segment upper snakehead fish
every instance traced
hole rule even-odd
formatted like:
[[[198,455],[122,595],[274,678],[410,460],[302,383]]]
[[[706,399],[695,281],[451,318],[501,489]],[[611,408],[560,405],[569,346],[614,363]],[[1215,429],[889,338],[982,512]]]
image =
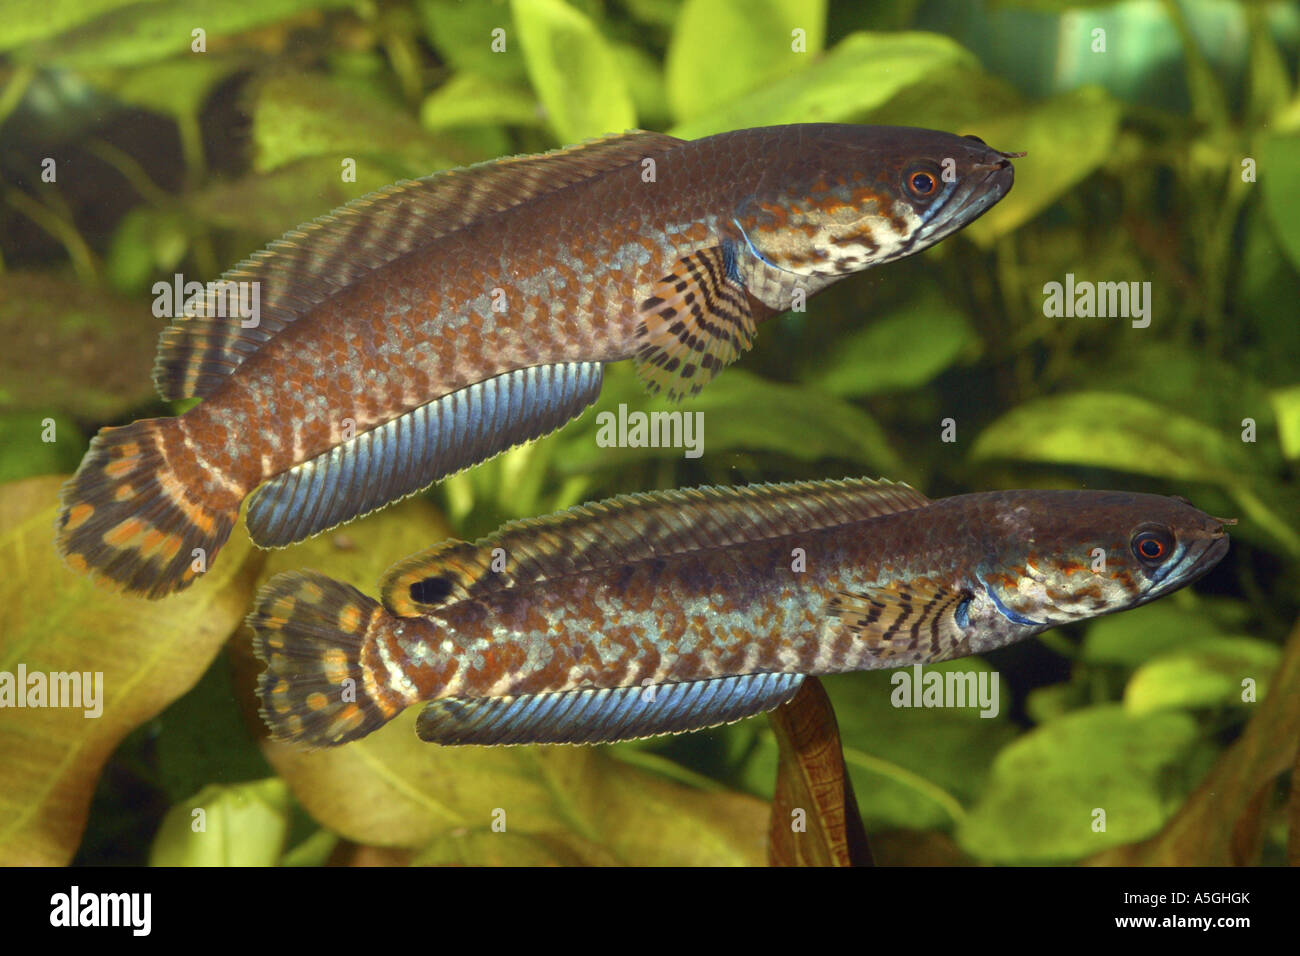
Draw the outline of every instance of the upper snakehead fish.
[[[695,392],[751,345],[758,323],[854,272],[923,250],[977,218],[1011,189],[1013,157],[971,138],[919,129],[841,125],[798,125],[739,130],[691,142],[640,130],[541,155],[513,157],[389,186],[299,227],[223,275],[221,283],[258,283],[260,308],[255,325],[216,314],[211,292],[196,315],[178,317],[162,334],[154,378],[163,399],[203,398],[185,414],[101,430],[62,495],[57,544],[70,566],[155,599],[186,587],[215,560],[249,495],[246,523],[253,542],[266,548],[287,545],[391,503],[446,476],[562,426],[597,399],[605,363],[634,357],[647,386],[677,398]]]

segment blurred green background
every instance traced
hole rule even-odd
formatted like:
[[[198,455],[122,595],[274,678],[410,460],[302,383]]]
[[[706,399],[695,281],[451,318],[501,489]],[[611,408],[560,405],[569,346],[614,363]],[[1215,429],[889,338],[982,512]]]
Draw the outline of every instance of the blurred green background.
[[[302,756],[260,746],[242,615],[258,582],[277,569],[317,566],[372,592],[384,566],[446,534],[477,536],[506,521],[621,492],[703,484],[869,475],[905,480],[932,496],[1011,487],[1110,487],[1184,495],[1209,513],[1240,517],[1228,559],[1205,581],[1156,604],[953,665],[1001,672],[1002,714],[890,708],[887,672],[827,679],[864,820],[881,862],[1284,862],[1289,852],[1286,770],[1295,759],[1300,691],[1285,643],[1300,606],[1300,12],[1294,4],[1141,0],[1097,6],[1051,0],[830,3],[814,0],[410,0],[3,0],[0,4],[0,377],[0,668],[104,668],[110,697],[99,722],[48,712],[0,713],[0,862],[511,862],[758,863],[778,754],[767,721],[613,748],[434,751],[400,724],[340,752]],[[72,471],[98,427],[176,411],[152,394],[152,284],[174,274],[209,280],[290,228],[393,180],[640,126],[694,138],[730,128],[812,121],[904,124],[978,135],[1000,150],[1025,150],[1012,194],[972,227],[924,254],[853,277],[760,330],[756,348],[684,408],[705,411],[705,456],[596,447],[596,411],[652,407],[625,366],[611,368],[599,406],[558,434],[455,477],[417,500],[270,557],[233,544],[199,594],[146,605],[108,595],[63,571],[51,545],[56,474]],[[1152,283],[1152,322],[1044,316],[1044,283],[1076,279]],[[1299,800],[1291,807],[1291,854],[1300,858]],[[512,820],[505,834],[490,827],[498,807]],[[957,441],[939,440],[950,417]]]

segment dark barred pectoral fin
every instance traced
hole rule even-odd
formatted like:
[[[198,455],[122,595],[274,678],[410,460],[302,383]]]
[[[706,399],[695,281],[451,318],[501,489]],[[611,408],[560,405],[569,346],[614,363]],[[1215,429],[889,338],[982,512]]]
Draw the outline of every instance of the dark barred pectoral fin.
[[[490,458],[514,446],[542,436],[566,424],[596,400],[602,385],[602,365],[585,362],[536,366],[506,373],[454,392],[354,438],[264,484],[251,497],[246,519],[252,541],[263,547],[282,547],[366,514],[422,490],[438,480]]]
[[[839,620],[869,651],[871,658],[894,665],[943,661],[964,653],[969,606],[973,596],[970,590],[946,586],[927,578],[915,578],[879,588],[871,588],[859,593],[839,592],[831,600],[828,613]]]
[[[445,745],[492,745],[557,743],[595,744],[692,731],[730,723],[774,709],[794,697],[805,676],[801,674],[764,673],[680,683],[603,689],[583,689],[566,692],[496,698],[444,699],[428,703],[417,717],[417,733],[422,740]]]
[[[639,375],[651,392],[665,391],[673,400],[697,393],[720,371],[752,346],[756,326],[755,303],[746,292],[736,268],[734,246],[726,243],[696,251],[678,260],[672,271],[657,282],[650,295],[640,306],[636,359]]]

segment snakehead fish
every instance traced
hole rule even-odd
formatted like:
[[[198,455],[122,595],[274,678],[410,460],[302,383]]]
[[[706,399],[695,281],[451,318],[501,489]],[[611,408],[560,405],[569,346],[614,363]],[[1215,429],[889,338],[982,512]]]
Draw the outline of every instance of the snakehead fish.
[[[256,653],[267,666],[258,681],[262,712],[275,737],[317,747],[341,744],[368,735],[410,705],[423,704],[416,730],[423,740],[445,744],[594,743],[700,729],[770,710],[793,697],[805,676],[926,663],[989,651],[1055,626],[1139,606],[1195,581],[1217,564],[1228,549],[1225,524],[1177,498],[1108,491],[1000,491],[929,500],[906,485],[862,479],[659,492],[616,498],[537,519],[509,523],[478,543],[450,541],[396,564],[384,577],[380,604],[347,584],[310,572],[283,572],[264,586],[249,617]]]
[[[562,426],[597,399],[605,363],[634,357],[647,386],[677,398],[693,393],[752,344],[756,324],[849,274],[920,251],[976,219],[1012,187],[1011,159],[974,138],[907,128],[831,125],[745,129],[691,142],[640,130],[545,154],[508,158],[387,187],[298,228],[223,275],[221,283],[258,283],[260,311],[255,327],[213,314],[210,295],[200,315],[178,318],[163,332],[153,378],[163,399],[204,398],[185,414],[101,430],[62,495],[57,544],[70,566],[155,599],[186,587],[216,558],[248,497],[246,522],[252,541],[263,547],[285,546],[391,503],[446,476]]]

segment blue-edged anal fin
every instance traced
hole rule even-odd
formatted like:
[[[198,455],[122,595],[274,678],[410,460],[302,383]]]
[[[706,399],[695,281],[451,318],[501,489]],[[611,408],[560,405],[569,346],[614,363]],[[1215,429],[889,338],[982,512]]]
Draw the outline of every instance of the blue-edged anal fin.
[[[604,743],[692,731],[725,724],[774,709],[794,697],[805,677],[801,674],[762,673],[678,683],[487,698],[450,698],[429,702],[417,717],[417,734],[424,741],[446,745],[581,744]]]
[[[550,364],[515,370],[455,391],[357,436],[285,472],[259,487],[251,497],[245,521],[252,540],[261,547],[283,547],[371,512],[417,492],[447,476],[489,459],[504,450],[557,430],[597,400],[602,385],[603,367],[599,362]]]
[[[923,577],[916,577],[857,592],[838,591],[828,603],[827,613],[852,634],[857,642],[864,646],[872,659],[888,666],[941,661],[970,654],[967,632],[972,591]]]

